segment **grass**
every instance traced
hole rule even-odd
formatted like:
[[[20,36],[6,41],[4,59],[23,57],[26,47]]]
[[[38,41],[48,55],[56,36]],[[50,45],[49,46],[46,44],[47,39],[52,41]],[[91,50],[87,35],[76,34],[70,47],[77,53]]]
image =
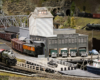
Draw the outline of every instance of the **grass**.
[[[0,80],[53,80],[55,79],[51,79],[42,77],[30,77],[18,75],[9,73],[4,72],[0,72]]]
[[[0,72],[0,76],[5,76],[16,77],[25,77],[25,76],[14,74],[4,72]]]
[[[91,23],[98,24],[96,23],[100,24],[100,19],[87,18],[77,17],[75,19],[76,25],[76,29],[79,29],[85,26],[86,26],[86,24],[90,23],[93,24]]]
[[[94,18],[83,18],[83,17],[75,17],[75,25],[76,27],[74,27],[75,29],[81,29],[82,27],[85,27],[88,23],[93,24],[94,23],[94,24],[100,24],[100,19],[94,19]],[[67,21],[68,19],[67,19],[68,17],[65,16],[63,19],[63,20],[65,20],[61,23],[64,24],[64,21]],[[62,27],[62,28],[68,28],[68,26],[69,24],[67,23],[67,25]],[[55,21],[56,19],[54,21],[59,23],[60,21],[59,20],[61,20],[56,17],[57,18],[57,21]],[[59,22],[58,21],[59,21]]]
[[[94,38],[100,39],[100,31],[92,31],[80,30],[76,30],[76,33],[84,34],[88,35],[88,39],[89,41],[92,40],[92,36]]]
[[[24,62],[25,64],[25,60],[24,59],[20,59],[16,58],[18,62]]]

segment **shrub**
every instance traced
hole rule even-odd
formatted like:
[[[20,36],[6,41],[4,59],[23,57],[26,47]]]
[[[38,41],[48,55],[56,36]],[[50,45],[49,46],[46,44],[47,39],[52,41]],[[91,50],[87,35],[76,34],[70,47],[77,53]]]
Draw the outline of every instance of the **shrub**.
[[[72,13],[71,15],[72,17],[75,11],[75,3],[73,1],[71,5],[71,12],[72,10],[71,14]]]
[[[71,22],[70,17],[69,15],[67,21],[67,22],[70,28],[70,26]]]
[[[71,28],[74,28],[75,26],[75,18],[73,17],[71,17]]]
[[[59,16],[56,16],[54,20],[56,22],[60,22],[61,25],[64,20],[63,17]]]

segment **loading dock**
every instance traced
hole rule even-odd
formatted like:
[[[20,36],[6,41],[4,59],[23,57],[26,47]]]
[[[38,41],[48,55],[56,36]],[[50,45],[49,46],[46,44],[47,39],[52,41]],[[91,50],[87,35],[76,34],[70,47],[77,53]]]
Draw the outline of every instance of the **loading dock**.
[[[75,46],[78,50],[81,46],[82,47],[86,48],[86,52],[88,52],[88,36],[87,35],[79,34],[58,34],[57,36],[49,37],[38,36],[32,35],[30,37],[32,41],[44,41],[46,53],[45,51],[45,57],[48,57],[49,55],[49,49],[52,49],[57,48],[57,53],[59,53],[59,49],[62,48],[69,48],[67,49],[71,48],[75,48]],[[59,54],[58,55],[59,57]]]

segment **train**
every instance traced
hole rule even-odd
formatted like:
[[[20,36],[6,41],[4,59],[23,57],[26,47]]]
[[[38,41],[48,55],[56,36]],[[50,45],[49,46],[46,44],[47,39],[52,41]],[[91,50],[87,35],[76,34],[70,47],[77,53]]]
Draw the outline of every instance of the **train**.
[[[16,38],[12,38],[14,39],[11,39],[12,47],[12,49],[16,50],[24,54],[25,54],[36,57],[39,55],[45,54],[44,53],[44,45],[40,42],[39,41],[32,43],[34,44],[27,43],[24,41],[22,41]]]
[[[44,46],[41,42],[39,44],[39,40],[37,44],[36,42],[34,43],[26,43],[25,41],[19,40],[20,39],[16,38],[16,34],[12,33],[2,32],[0,32],[0,38],[6,40],[11,41],[12,49],[16,50],[24,54],[25,54],[36,57],[39,55],[43,55],[44,53],[44,48],[45,44]],[[86,50],[85,50],[80,53],[79,52],[81,51],[74,50],[70,50],[70,55],[71,57],[80,56],[85,56],[84,57],[88,55],[86,52]],[[65,50],[61,50],[61,53],[62,57],[67,57],[69,53],[67,53],[69,52]],[[52,51],[51,49],[51,57],[57,57],[57,50],[53,51],[55,50]],[[8,39],[7,37],[8,34]],[[83,54],[84,52],[84,55]]]
[[[93,14],[89,13],[84,12],[86,13],[84,13],[80,12],[82,13],[78,13],[78,17],[82,17],[93,18]]]
[[[11,41],[11,39],[16,38],[16,34],[15,33],[11,33],[2,31],[0,31],[0,38],[8,41]]]
[[[15,66],[17,62],[16,58],[14,54],[11,50],[0,49],[0,61],[4,63],[8,66]]]
[[[100,30],[100,24],[92,24],[88,23],[86,26],[86,30]]]
[[[100,18],[100,14],[95,14],[89,13],[83,12],[85,13],[81,12],[79,14],[78,12],[78,17],[82,17],[93,18]]]
[[[17,35],[15,33],[11,33],[2,31],[0,31],[0,38],[4,40],[11,41],[12,45],[12,49],[14,49],[22,53],[33,56],[37,57],[39,55],[43,54],[43,45],[41,43],[27,44],[27,43],[16,38]]]

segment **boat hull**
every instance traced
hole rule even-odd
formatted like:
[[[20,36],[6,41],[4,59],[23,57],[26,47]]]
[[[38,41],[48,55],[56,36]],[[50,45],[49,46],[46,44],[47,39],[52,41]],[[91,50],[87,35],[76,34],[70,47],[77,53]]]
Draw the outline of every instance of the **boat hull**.
[[[94,66],[87,65],[87,71],[92,73],[100,75],[100,68],[92,67]]]

